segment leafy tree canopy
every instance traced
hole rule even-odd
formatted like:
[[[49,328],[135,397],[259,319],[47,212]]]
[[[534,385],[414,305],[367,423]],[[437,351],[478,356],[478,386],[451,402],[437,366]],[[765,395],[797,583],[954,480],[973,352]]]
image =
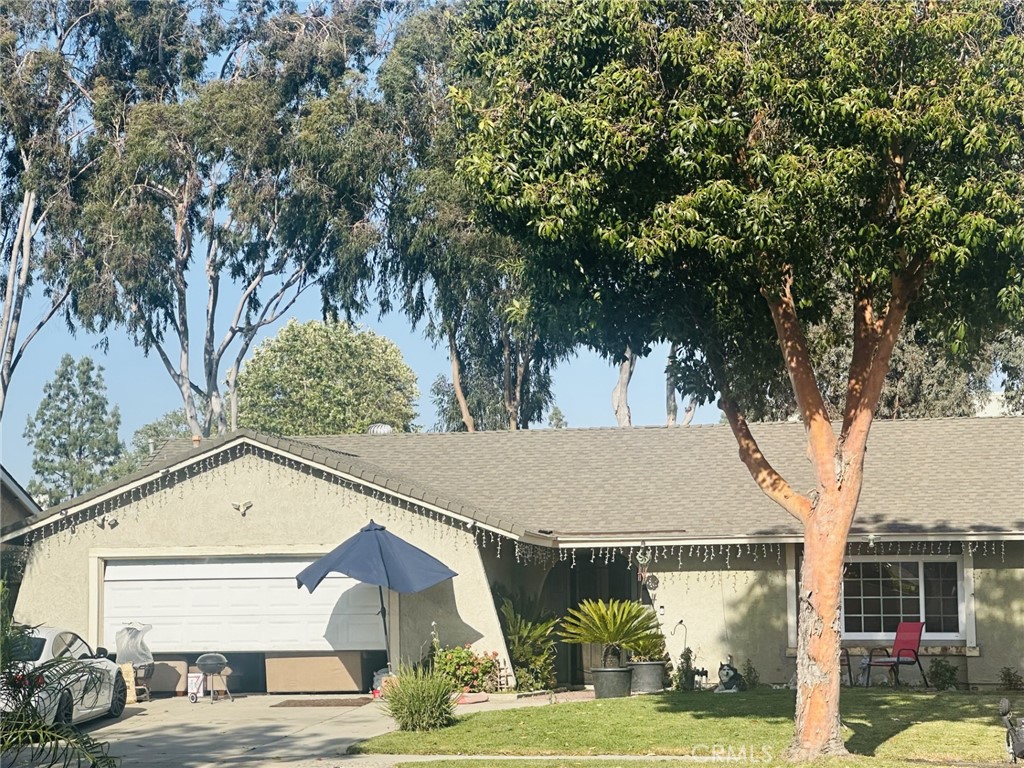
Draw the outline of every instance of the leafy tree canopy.
[[[943,3],[854,0],[815,4],[773,0],[695,3],[651,0],[572,4],[543,0],[480,3],[470,5],[460,49],[466,84],[454,93],[466,129],[460,171],[485,194],[495,224],[558,246],[526,251],[526,280],[554,314],[580,318],[579,327],[612,328],[631,343],[664,339],[676,344],[675,378],[682,390],[706,402],[717,395],[738,443],[740,457],[763,492],[803,524],[805,544],[800,593],[799,637],[796,733],[791,758],[804,759],[845,751],[839,727],[839,607],[846,540],[862,489],[865,449],[896,342],[906,321],[956,354],[974,354],[1000,333],[1024,331],[1024,45],[1020,5],[996,0],[953,0]],[[770,384],[783,370],[805,428],[818,486],[808,493],[795,490],[761,451],[746,416],[766,409]],[[838,413],[831,413],[806,334],[815,325],[839,329],[851,353]],[[612,354],[623,348],[603,332],[591,337]]]
[[[174,3],[163,64],[170,74],[162,87],[141,89],[138,99],[101,98],[103,121],[88,143],[90,161],[79,223],[89,247],[77,270],[84,289],[74,305],[77,315],[89,330],[123,329],[145,353],[156,353],[179,390],[191,429],[202,436],[226,429],[237,373],[258,332],[284,315],[304,290],[320,288],[326,314],[359,312],[370,273],[367,256],[377,242],[373,213],[377,194],[375,101],[366,88],[367,71],[383,49],[376,32],[386,27],[380,15],[392,6],[372,0],[314,5],[302,12],[291,2],[242,3],[228,15],[200,0]],[[195,324],[195,285],[204,280],[202,322]],[[130,14],[116,17],[126,37],[138,31]],[[197,396],[208,405],[203,421],[198,417]]]
[[[370,331],[362,331],[345,322],[310,322],[301,324],[292,320],[274,337],[263,342],[243,368],[239,378],[239,421],[241,426],[276,435],[322,435],[365,432],[371,424],[384,423],[399,431],[412,431],[418,393],[415,374],[403,360],[400,350],[393,342]]]
[[[51,506],[89,491],[112,478],[112,470],[125,450],[118,436],[120,414],[117,407],[109,408],[101,367],[96,366],[88,356],[76,362],[72,356],[67,354],[62,357],[53,379],[44,385],[43,398],[34,416],[28,418],[24,436],[33,447],[32,467],[36,477],[27,485],[27,490],[43,506]]]
[[[395,300],[414,325],[424,321],[427,337],[447,349],[452,361],[451,394],[461,428],[442,414],[441,422],[455,429],[524,428],[539,420],[550,397],[551,369],[568,354],[573,341],[531,310],[528,288],[522,280],[522,243],[474,216],[480,193],[456,173],[458,127],[447,98],[453,57],[451,16],[445,7],[432,7],[409,18],[403,25],[390,54],[378,73],[385,129],[379,133],[389,137],[385,179],[386,225],[378,262],[382,305],[387,310]],[[500,419],[492,409],[496,405],[504,414]]]

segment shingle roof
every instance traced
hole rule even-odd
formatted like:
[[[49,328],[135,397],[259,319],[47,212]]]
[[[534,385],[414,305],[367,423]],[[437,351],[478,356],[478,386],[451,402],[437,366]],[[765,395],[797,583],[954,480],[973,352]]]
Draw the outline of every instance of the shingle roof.
[[[671,533],[683,538],[734,537],[798,534],[799,524],[760,492],[739,460],[736,443],[727,425],[692,425],[688,427],[662,427],[502,432],[322,436],[302,440],[401,471],[531,530],[549,530],[565,535]],[[879,421],[872,426],[855,532],[1024,532],[1024,418],[958,419]],[[816,485],[806,451],[804,428],[798,423],[753,424],[752,428],[765,454],[797,490],[809,491]]]
[[[727,425],[692,425],[688,427],[605,428],[501,432],[315,436],[276,438],[240,431],[194,447],[187,441],[168,441],[138,475],[152,474],[193,454],[199,457],[244,437],[519,536],[536,532],[567,542],[670,539],[696,541],[798,536],[799,525],[759,491],[738,459],[736,443]],[[1024,534],[1024,417],[879,421],[873,425],[866,461],[865,482],[853,533]],[[755,424],[752,428],[766,456],[797,490],[810,491],[815,485],[800,423]],[[78,506],[102,490],[64,504],[60,509]]]

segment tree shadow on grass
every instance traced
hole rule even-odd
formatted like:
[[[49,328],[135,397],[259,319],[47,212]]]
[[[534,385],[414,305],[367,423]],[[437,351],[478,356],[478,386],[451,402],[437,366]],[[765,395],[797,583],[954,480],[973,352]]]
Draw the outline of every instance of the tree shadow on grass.
[[[846,730],[846,746],[851,753],[875,757],[886,744],[906,759],[949,759],[950,755],[971,759],[980,756],[997,756],[1000,734],[996,709],[1001,694],[956,692],[935,693],[844,688],[841,697],[841,714]],[[776,726],[772,731],[777,734],[779,725],[793,723],[796,692],[789,690],[758,690],[729,695],[706,692],[684,692],[659,695],[658,711],[687,714],[702,723],[706,739],[735,735],[738,723],[745,723],[752,729],[770,723]],[[1013,703],[1018,709],[1024,706],[1024,695],[1018,695]],[[787,742],[792,733],[791,725],[785,730]]]

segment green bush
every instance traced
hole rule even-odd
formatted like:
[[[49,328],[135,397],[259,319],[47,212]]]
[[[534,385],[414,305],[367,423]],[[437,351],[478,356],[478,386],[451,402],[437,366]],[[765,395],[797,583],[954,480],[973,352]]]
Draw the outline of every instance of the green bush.
[[[516,679],[516,688],[520,691],[532,691],[549,689],[555,686],[554,666],[555,652],[555,640],[553,632],[558,620],[553,618],[529,620],[517,611],[509,598],[503,598],[500,605],[500,616],[513,669]]]
[[[745,662],[741,671],[742,674],[747,684],[748,688],[752,689],[758,687],[760,684],[760,676],[756,668],[753,664],[752,660],[748,658]]]
[[[650,636],[635,643],[631,647],[631,661],[638,662],[645,662],[666,661],[667,657],[664,636],[660,634]]]
[[[927,676],[931,686],[940,691],[956,689],[959,673],[957,666],[942,658],[933,658],[930,663]]]
[[[1001,668],[999,676],[1000,682],[1000,688],[1007,690],[1024,690],[1024,677],[1014,668],[1008,666]]]
[[[428,731],[451,726],[455,721],[455,707],[458,690],[450,677],[429,669],[402,667],[396,676],[386,679],[384,689],[385,710],[396,722],[401,731]]]
[[[434,650],[433,660],[434,672],[449,678],[457,688],[465,692],[494,691],[497,687],[498,655],[497,651],[487,654],[478,654],[468,645],[449,648],[438,648]]]

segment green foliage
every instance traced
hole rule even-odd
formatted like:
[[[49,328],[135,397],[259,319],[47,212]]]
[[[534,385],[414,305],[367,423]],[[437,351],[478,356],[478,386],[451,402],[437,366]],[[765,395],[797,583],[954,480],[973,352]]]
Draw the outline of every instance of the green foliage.
[[[44,385],[43,398],[34,416],[28,418],[24,436],[33,447],[33,470],[37,476],[27,485],[27,491],[46,508],[93,489],[112,478],[112,470],[125,450],[118,436],[120,415],[117,407],[109,408],[101,367],[97,367],[89,357],[84,357],[76,363],[72,356],[67,354],[62,357],[53,379]]]
[[[284,315],[304,291],[319,286],[326,315],[362,311],[371,270],[366,258],[378,242],[376,204],[380,140],[374,120],[375,102],[361,86],[371,62],[381,53],[384,4],[370,0],[325,4],[309,15],[291,3],[243,4],[227,15],[198,0],[173,5],[170,48],[153,45],[174,86],[158,90],[141,89],[132,100],[105,99],[107,121],[89,142],[92,163],[82,185],[84,197],[77,222],[87,246],[76,271],[84,290],[74,309],[85,326],[98,332],[120,327],[145,353],[156,352],[179,390],[193,434],[226,432],[235,376],[258,333]],[[133,31],[131,13],[112,17],[124,35]],[[198,42],[179,57],[172,44],[184,37]],[[203,349],[199,370],[190,369],[189,350]],[[197,393],[209,404],[201,423],[195,406]],[[202,296],[201,322],[196,323],[195,299]],[[228,296],[237,297],[227,309],[222,305]]]
[[[493,691],[497,689],[498,656],[497,651],[481,654],[474,651],[469,644],[447,648],[435,648],[433,655],[433,666],[434,672],[449,678],[458,689],[465,692]]]
[[[957,686],[959,674],[959,670],[957,666],[942,658],[935,658],[930,661],[927,677],[929,682],[938,691],[955,690]]]
[[[133,434],[130,447],[111,470],[112,479],[124,477],[140,469],[147,461],[151,451],[150,440],[157,449],[166,440],[172,438],[190,438],[192,433],[183,409],[179,409],[166,413],[156,420],[142,426]]]
[[[694,690],[695,681],[695,670],[694,661],[695,655],[691,648],[686,647],[680,655],[679,664],[677,669],[672,676],[672,688],[677,691],[686,690]]]
[[[1000,683],[1000,688],[1007,690],[1024,690],[1024,676],[1015,668],[1007,666],[1000,669],[999,677]]]
[[[76,660],[60,659],[47,661],[26,671],[20,658],[34,633],[34,629],[13,622],[5,585],[0,581],[0,699],[4,705],[3,726],[0,730],[0,751],[6,764],[14,764],[23,758],[33,765],[60,766],[68,768],[85,764],[99,768],[116,768],[120,761],[108,754],[108,745],[66,723],[47,724],[34,705],[42,691],[60,690],[73,684],[88,686],[102,684],[98,674],[90,667]]]
[[[388,424],[398,431],[413,430],[414,404],[418,394],[415,374],[403,360],[400,350],[393,342],[370,331],[362,331],[344,322],[311,322],[300,324],[293,320],[283,327],[277,336],[262,343],[242,370],[238,384],[240,425],[274,435],[322,435],[363,432],[373,423]]]
[[[554,663],[556,652],[554,630],[558,623],[558,618],[528,618],[517,611],[512,601],[507,597],[501,599],[499,613],[516,681],[517,690],[524,691],[545,690],[555,687]]]
[[[657,619],[651,608],[634,601],[612,599],[608,601],[598,600],[583,600],[577,608],[569,609],[567,616],[562,620],[561,639],[567,643],[589,643],[600,644],[603,648],[603,663],[605,667],[620,667],[622,649],[631,650],[639,644],[655,641],[661,634]]]
[[[751,659],[747,658],[742,668],[741,672],[747,684],[748,688],[752,689],[758,687],[760,684],[760,676]]]
[[[631,661],[642,662],[663,661],[667,661],[668,657],[666,651],[664,636],[659,633],[657,636],[653,636],[637,642],[631,647]]]
[[[491,376],[479,375],[477,366],[469,368],[463,364],[461,380],[466,398],[466,404],[473,421],[474,431],[502,430],[508,428],[508,415],[503,404],[501,389]],[[438,417],[432,429],[439,432],[455,432],[468,431],[460,408],[453,383],[442,375],[438,375],[430,389],[431,402]]]
[[[568,422],[559,406],[553,406],[548,414],[548,427],[552,429],[564,429],[568,427]]]
[[[475,216],[480,194],[455,172],[457,128],[448,98],[453,50],[451,11],[443,5],[429,7],[406,21],[377,77],[382,94],[387,154],[384,247],[379,255],[380,303],[386,309],[395,301],[414,325],[424,322],[426,335],[449,354],[453,362],[453,381],[436,383],[432,391],[440,417],[436,428],[444,431],[524,428],[540,421],[551,400],[551,370],[569,351],[570,344],[533,311],[522,273],[524,252],[518,239],[496,231],[484,217]],[[459,386],[466,400],[464,412],[455,396]]]
[[[906,328],[895,348],[876,411],[876,417],[881,419],[955,417],[975,416],[990,396],[990,379],[997,369],[1003,369],[1002,358],[1009,369],[1024,353],[1013,350],[1024,348],[1024,339],[1017,337],[1010,343],[984,344],[978,354],[954,356],[942,339],[930,337],[920,325],[915,324]],[[845,342],[843,330],[816,325],[807,330],[808,342],[822,394],[832,413],[842,412],[851,361],[851,350]],[[784,387],[773,387],[767,398],[764,410],[750,411],[749,416],[761,420],[786,420],[799,412],[792,391]],[[1009,391],[1008,405],[1011,413],[1015,407],[1015,384],[1022,372],[1015,369],[996,376]]]
[[[435,670],[420,668],[402,667],[397,675],[386,680],[384,691],[385,710],[396,722],[401,731],[429,731],[450,726],[455,722],[455,703],[459,690],[450,677]]]
[[[466,133],[460,170],[486,197],[491,219],[510,232],[531,232],[543,247],[527,251],[526,281],[551,312],[574,318],[588,340],[611,355],[624,347],[601,329],[612,327],[645,343],[665,338],[680,345],[674,368],[681,389],[705,402],[722,392],[753,414],[763,408],[773,387],[788,387],[769,306],[789,292],[803,324],[844,328],[844,344],[851,346],[851,307],[860,300],[881,324],[888,306],[905,301],[923,333],[958,354],[967,354],[1005,328],[1021,329],[1024,317],[1021,215],[1024,209],[1019,163],[1022,140],[1024,42],[1002,2],[963,0],[926,7],[910,2],[844,2],[827,6],[759,0],[709,7],[665,1],[641,3],[475,3],[467,15],[460,51],[465,81],[454,94]]]

